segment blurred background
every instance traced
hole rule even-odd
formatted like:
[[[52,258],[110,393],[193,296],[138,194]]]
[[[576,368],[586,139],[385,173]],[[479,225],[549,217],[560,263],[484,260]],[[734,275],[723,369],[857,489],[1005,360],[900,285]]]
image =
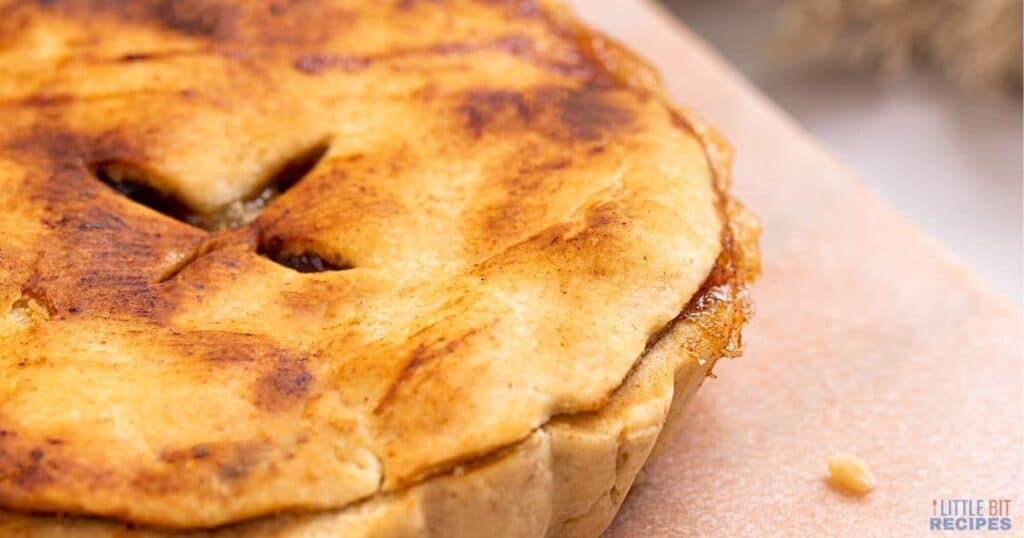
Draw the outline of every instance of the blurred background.
[[[852,168],[858,176],[985,277],[997,289],[1019,304],[1024,302],[1022,279],[1024,151],[1022,145],[1021,48],[1021,0],[661,0],[664,5]]]

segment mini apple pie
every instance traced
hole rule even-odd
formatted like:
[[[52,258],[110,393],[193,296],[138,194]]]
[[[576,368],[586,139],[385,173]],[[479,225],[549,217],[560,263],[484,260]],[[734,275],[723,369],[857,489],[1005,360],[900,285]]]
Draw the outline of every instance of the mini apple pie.
[[[686,402],[719,357],[735,355],[748,309],[746,286],[758,271],[757,224],[727,193],[730,152],[713,132],[667,102],[653,72],[619,46],[578,24],[563,8],[550,2],[477,0],[179,0],[0,0],[0,535],[7,536],[239,536],[597,536],[609,523],[669,417]]]

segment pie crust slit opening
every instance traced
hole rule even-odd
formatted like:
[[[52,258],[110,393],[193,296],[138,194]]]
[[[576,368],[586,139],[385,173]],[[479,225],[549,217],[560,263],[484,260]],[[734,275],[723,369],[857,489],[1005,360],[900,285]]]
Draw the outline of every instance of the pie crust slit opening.
[[[314,169],[328,151],[330,145],[325,141],[321,141],[288,160],[270,175],[253,195],[231,202],[211,213],[203,213],[192,210],[186,204],[169,193],[153,186],[154,182],[149,179],[151,175],[140,167],[126,162],[113,160],[96,163],[90,167],[95,177],[120,194],[139,204],[187,224],[212,232],[241,228],[254,220],[277,198],[296,185]]]
[[[101,182],[119,194],[140,205],[184,223],[196,227],[201,227],[203,216],[190,208],[172,195],[154,186],[148,180],[149,174],[138,166],[126,162],[113,160],[95,163],[89,167],[94,176]]]
[[[295,186],[309,174],[321,161],[329,149],[327,141],[321,141],[289,159],[266,179],[255,193],[243,199],[230,203],[207,217],[205,228],[211,231],[239,228],[252,222],[270,206],[276,199]]]
[[[329,148],[328,141],[320,141],[287,161],[265,182],[265,186],[274,188],[278,196],[284,194],[310,173],[320,162],[326,154]]]
[[[279,239],[260,240],[257,252],[258,254],[278,264],[289,268],[301,273],[312,273],[347,270],[355,268],[351,264],[344,262],[331,261],[314,252],[307,250],[293,250],[286,247]]]

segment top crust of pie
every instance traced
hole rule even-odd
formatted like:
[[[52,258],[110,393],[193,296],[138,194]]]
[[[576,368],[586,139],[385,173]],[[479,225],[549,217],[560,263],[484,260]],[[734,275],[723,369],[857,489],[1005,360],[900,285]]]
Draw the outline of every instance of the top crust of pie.
[[[720,257],[727,218],[703,144],[687,122],[664,101],[647,71],[619,49],[583,30],[558,8],[528,1],[222,1],[14,0],[0,3],[0,354],[0,509],[91,515],[175,529],[216,526],[278,512],[334,509],[410,486],[454,465],[520,442],[554,418],[592,411],[604,406],[649,346],[692,299]],[[137,203],[106,185],[127,179],[161,193],[194,222],[210,223],[251,202],[301,160],[313,168],[246,225],[208,232]]]

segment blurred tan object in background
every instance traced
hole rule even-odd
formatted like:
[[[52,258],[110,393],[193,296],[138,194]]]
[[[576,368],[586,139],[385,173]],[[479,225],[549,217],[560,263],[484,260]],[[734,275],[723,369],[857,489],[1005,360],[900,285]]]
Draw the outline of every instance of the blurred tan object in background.
[[[1024,168],[1020,92],[1000,91],[1020,85],[1020,1],[978,0],[940,0],[662,0],[681,20],[708,41],[728,62],[832,150],[868,184],[980,272],[1008,296],[1024,304],[1022,205]],[[1017,70],[1017,83],[1001,86],[992,76],[970,74],[989,69],[979,63],[947,76],[925,61],[926,50],[940,50],[959,64],[982,54],[985,65],[996,65],[1000,54],[1016,54],[1009,68]],[[903,63],[889,66],[889,76],[881,75],[877,64],[835,58],[854,49],[889,55],[891,50],[903,50]],[[942,19],[927,31],[922,23],[896,22],[927,19],[946,9],[971,11],[970,15]],[[978,44],[983,38],[994,43],[993,52],[982,52]],[[940,44],[913,45],[915,39],[942,40]],[[975,77],[968,86],[953,81],[954,77]],[[995,16],[1000,5],[1018,15]],[[907,24],[913,31],[891,31],[899,24]],[[921,7],[930,15],[908,14]],[[821,11],[818,23],[806,17]],[[945,28],[954,23],[962,24],[960,31]],[[915,6],[899,10],[879,6]]]
[[[938,71],[952,81],[972,90],[1017,92],[1021,90],[1022,41],[1021,0],[789,0],[783,8],[783,23],[786,34],[785,50],[800,59],[869,69],[890,76],[903,72],[912,64],[918,64]]]

